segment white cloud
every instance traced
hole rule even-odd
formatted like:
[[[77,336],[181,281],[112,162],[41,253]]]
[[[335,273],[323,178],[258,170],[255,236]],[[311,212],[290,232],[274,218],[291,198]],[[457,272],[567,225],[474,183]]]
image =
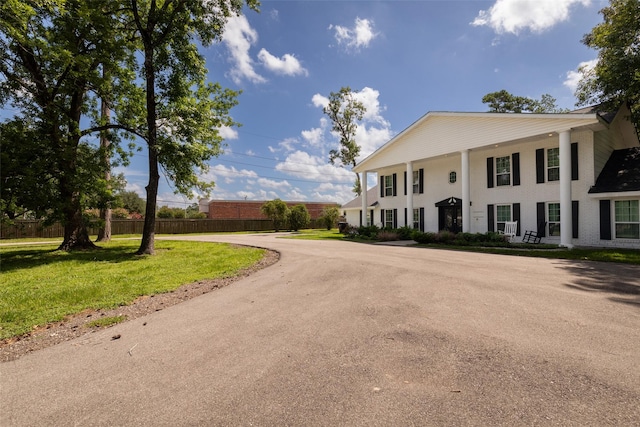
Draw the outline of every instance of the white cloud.
[[[304,140],[308,142],[309,146],[316,147],[322,146],[321,145],[324,140],[323,136],[325,131],[324,129],[323,122],[326,123],[326,119],[322,118],[321,121],[321,127],[317,128],[313,128],[309,130],[304,130],[300,132]]]
[[[311,181],[326,182],[349,182],[355,178],[354,173],[345,169],[329,164],[327,159],[322,158],[315,156],[303,151],[297,151],[287,156],[284,161],[277,164],[276,168],[279,172],[299,178]]]
[[[309,198],[297,188],[295,188],[288,192],[286,195],[287,200],[292,201],[305,201]]]
[[[353,186],[352,184],[342,184],[322,183],[313,190],[311,197],[313,201],[330,202],[335,202],[341,204],[345,204],[357,196],[352,192]],[[355,178],[352,174],[352,183],[354,182]]]
[[[326,107],[329,103],[329,99],[326,97],[320,94],[314,94],[312,98],[312,102],[315,107],[320,107],[322,108]]]
[[[364,87],[360,92],[354,92],[354,98],[363,104],[366,110],[363,120],[365,121],[378,123],[383,126],[388,127],[389,123],[382,117],[381,112],[385,110],[380,105],[378,98],[380,94],[377,90],[368,87]]]
[[[292,76],[301,75],[308,76],[308,71],[304,68],[302,66],[297,58],[291,54],[286,54],[281,58],[276,57],[263,48],[258,54],[258,58],[267,69],[279,75]]]
[[[230,76],[236,84],[240,84],[242,80],[246,79],[254,83],[263,83],[268,81],[254,70],[254,63],[250,56],[249,51],[252,45],[256,43],[258,39],[258,34],[250,25],[246,17],[242,15],[240,16],[231,18],[227,21],[222,39],[229,50],[233,66],[230,72]]]
[[[281,151],[290,152],[295,150],[294,145],[298,143],[299,141],[295,138],[286,138],[286,139],[278,143],[278,147],[268,146],[268,148],[271,153],[275,153]]]
[[[206,181],[211,181],[215,182],[224,178],[224,182],[228,184],[233,182],[237,179],[246,178],[257,178],[257,172],[245,169],[239,170],[234,167],[228,167],[219,163],[218,165],[212,166],[207,173],[206,173],[200,178]]]
[[[582,62],[578,65],[577,69],[566,72],[566,80],[562,83],[573,92],[575,92],[580,81],[584,76],[593,70],[599,60],[594,59],[593,60]]]
[[[539,33],[549,29],[559,23],[569,19],[570,9],[573,5],[580,4],[587,7],[591,0],[496,0],[493,6],[486,10],[481,10],[478,15],[471,24],[475,26],[488,26],[499,34],[508,33],[517,34],[522,30],[528,30]]]
[[[373,39],[374,39],[379,35],[374,30],[374,25],[373,21],[357,17],[354,22],[354,26],[350,28],[337,25],[330,25],[328,30],[334,30],[334,37],[339,44],[349,50],[357,50],[368,47]]]
[[[236,129],[226,126],[224,126],[218,129],[218,134],[226,140],[233,140],[238,139],[238,132]]]
[[[259,178],[255,183],[261,187],[273,189],[278,190],[283,190],[291,187],[291,184],[285,180],[280,181],[264,178]]]

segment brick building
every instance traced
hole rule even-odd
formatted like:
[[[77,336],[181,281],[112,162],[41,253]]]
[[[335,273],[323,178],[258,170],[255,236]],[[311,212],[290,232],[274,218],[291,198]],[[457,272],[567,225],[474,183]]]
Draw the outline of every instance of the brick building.
[[[267,201],[237,200],[201,200],[199,204],[200,208],[200,212],[206,212],[209,219],[267,219],[261,212],[261,206]],[[321,214],[324,208],[330,206],[340,207],[338,203],[316,202],[307,202],[285,201],[289,208],[301,204],[306,206],[312,220],[317,219]]]

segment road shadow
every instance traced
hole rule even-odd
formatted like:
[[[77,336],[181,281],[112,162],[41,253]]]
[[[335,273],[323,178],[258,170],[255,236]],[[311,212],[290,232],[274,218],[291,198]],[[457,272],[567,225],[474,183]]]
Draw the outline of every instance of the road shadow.
[[[576,277],[572,283],[565,284],[567,287],[587,292],[597,292],[609,294],[608,299],[612,301],[632,305],[640,308],[640,267],[635,265],[589,261],[562,261],[563,268],[569,269]]]

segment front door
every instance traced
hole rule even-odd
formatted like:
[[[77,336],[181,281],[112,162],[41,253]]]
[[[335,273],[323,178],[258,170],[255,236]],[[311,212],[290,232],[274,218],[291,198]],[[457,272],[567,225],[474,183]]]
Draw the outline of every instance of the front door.
[[[459,233],[462,229],[462,224],[461,209],[456,206],[444,206],[439,208],[439,230],[446,230],[455,233]]]

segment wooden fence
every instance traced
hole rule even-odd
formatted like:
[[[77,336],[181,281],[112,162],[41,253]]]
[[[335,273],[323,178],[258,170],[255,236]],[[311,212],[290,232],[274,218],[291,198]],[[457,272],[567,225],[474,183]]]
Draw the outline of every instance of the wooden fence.
[[[258,219],[253,220],[247,219],[156,219],[156,234],[179,234],[221,232],[256,231],[266,231],[273,230],[273,221]],[[41,221],[21,220],[11,224],[0,224],[0,239],[23,238],[51,238],[64,237],[64,227],[60,224],[43,227]],[[112,222],[112,235],[133,234],[142,234],[144,220],[114,220]],[[321,226],[318,221],[312,220],[309,228],[317,228]],[[90,235],[97,235],[98,227],[89,228]]]

